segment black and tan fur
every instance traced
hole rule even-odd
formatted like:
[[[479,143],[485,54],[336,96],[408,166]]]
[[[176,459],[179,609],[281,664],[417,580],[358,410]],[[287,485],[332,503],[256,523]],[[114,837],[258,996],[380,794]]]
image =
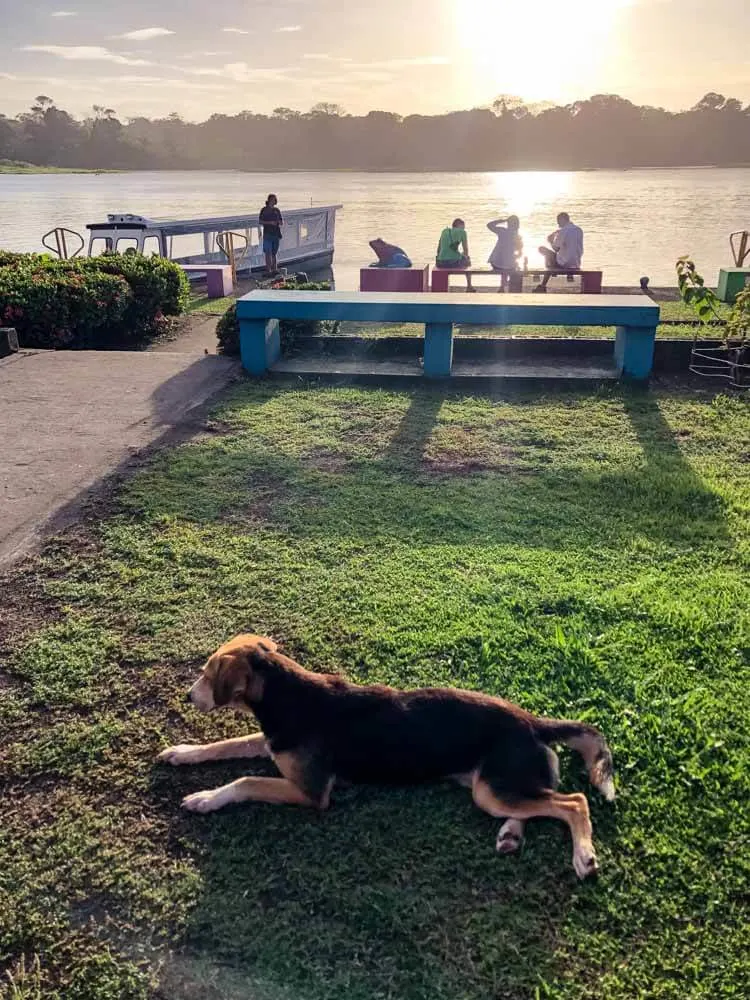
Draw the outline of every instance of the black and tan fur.
[[[573,837],[573,866],[581,879],[597,870],[587,800],[581,793],[566,795],[558,792],[558,760],[550,744],[563,743],[582,753],[592,783],[609,801],[614,798],[611,755],[602,734],[592,726],[571,721],[540,718],[503,699],[460,689],[434,688],[403,691],[380,685],[356,686],[339,676],[312,673],[280,653],[274,640],[252,635],[239,635],[212,654],[188,696],[201,711],[229,706],[253,713],[263,732],[204,746],[174,746],[163,751],[158,759],[175,765],[233,758],[272,757],[281,777],[245,777],[222,787],[189,795],[182,803],[188,810],[207,812],[247,800],[327,808],[334,782],[411,784],[453,778],[470,789],[475,803],[490,815],[507,819],[498,836],[497,849],[506,853],[519,847],[526,819],[551,816],[567,823]]]

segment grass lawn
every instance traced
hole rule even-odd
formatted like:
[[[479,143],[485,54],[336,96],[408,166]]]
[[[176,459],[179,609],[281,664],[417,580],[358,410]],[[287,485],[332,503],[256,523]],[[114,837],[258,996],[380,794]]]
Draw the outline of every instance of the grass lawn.
[[[615,327],[554,326],[521,326],[517,325],[503,326],[457,325],[453,328],[456,335],[490,337],[495,336],[575,338],[615,338]],[[364,324],[352,322],[341,322],[337,330],[337,335],[341,336],[424,337],[424,324]],[[683,338],[692,339],[695,333],[695,328],[689,324],[669,325],[661,325],[657,327],[657,338]],[[722,327],[706,327],[702,332],[702,336],[713,339],[722,337]]]
[[[194,294],[188,306],[187,313],[202,313],[215,314],[217,318],[224,314],[225,311],[236,302],[235,296],[231,296],[211,299],[204,293],[202,294]]]
[[[235,387],[198,438],[158,456],[91,515],[3,581],[7,615],[1,631],[0,961],[13,976],[0,991],[5,1000],[524,1000],[713,1000],[747,997],[750,938],[745,910],[750,870],[748,515],[750,511],[750,415],[745,399],[676,389],[471,398],[426,389],[410,392],[303,386],[290,388],[246,382]],[[567,831],[553,821],[531,822],[519,857],[495,855],[496,822],[473,807],[467,792],[453,785],[406,790],[340,789],[327,815],[257,804],[204,817],[179,811],[183,795],[267,765],[241,762],[180,769],[154,765],[154,754],[169,743],[215,739],[248,731],[249,719],[226,714],[200,716],[184,697],[206,653],[243,628],[272,634],[307,665],[398,685],[453,684],[503,694],[536,711],[588,720],[604,728],[614,752],[619,798],[609,806],[588,786],[579,759],[563,754],[563,788],[588,794],[602,874],[596,882],[576,881]]]

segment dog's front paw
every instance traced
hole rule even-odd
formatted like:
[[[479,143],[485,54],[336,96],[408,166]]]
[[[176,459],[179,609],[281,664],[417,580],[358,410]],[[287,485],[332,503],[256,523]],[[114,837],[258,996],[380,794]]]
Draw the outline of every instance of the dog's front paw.
[[[497,836],[496,845],[497,852],[505,854],[514,853],[520,849],[523,839],[523,833],[524,827],[522,822],[510,819],[500,829]]]
[[[190,794],[183,799],[181,805],[184,810],[200,813],[206,813],[214,811],[221,808],[224,803],[220,794],[215,791],[208,790]]]
[[[573,864],[577,877],[582,880],[590,876],[596,875],[599,870],[599,866],[595,852],[591,844],[582,845],[574,851],[573,858]]]
[[[198,745],[183,745],[169,747],[160,752],[157,757],[157,761],[175,766],[182,765],[199,763],[202,759],[202,755],[203,747]]]

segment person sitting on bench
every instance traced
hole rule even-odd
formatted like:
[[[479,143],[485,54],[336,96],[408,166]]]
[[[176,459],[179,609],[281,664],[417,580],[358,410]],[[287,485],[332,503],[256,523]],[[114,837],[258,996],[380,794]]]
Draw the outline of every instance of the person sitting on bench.
[[[446,227],[441,233],[436,255],[436,268],[463,270],[471,267],[471,261],[469,253],[468,238],[464,221],[457,217],[450,227]],[[471,275],[467,273],[467,291],[474,291]]]
[[[377,263],[369,265],[375,267],[411,267],[412,263],[403,249],[395,245],[389,244],[380,238],[369,241],[369,245],[376,255],[378,259]]]
[[[558,229],[548,237],[549,247],[539,247],[539,252],[545,260],[545,266],[549,272],[580,269],[584,248],[583,232],[581,228],[571,222],[569,214],[562,211],[557,217]],[[533,290],[537,292],[545,292],[552,273],[547,273],[540,284]],[[571,275],[568,280],[573,280]]]
[[[520,221],[517,216],[512,215],[504,219],[500,218],[487,223],[487,228],[497,237],[497,242],[490,255],[488,261],[494,270],[503,271],[518,270],[518,260],[522,252],[523,244],[519,233],[520,227]],[[504,272],[501,281],[500,291],[504,291],[510,280],[510,275]]]

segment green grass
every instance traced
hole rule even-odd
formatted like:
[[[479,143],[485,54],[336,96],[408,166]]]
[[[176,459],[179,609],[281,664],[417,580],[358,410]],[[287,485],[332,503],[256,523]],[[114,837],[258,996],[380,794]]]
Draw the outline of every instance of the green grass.
[[[158,455],[110,502],[3,583],[10,606],[1,687],[0,960],[11,973],[3,998],[290,1000],[634,1000],[712,1000],[747,997],[750,778],[748,772],[748,515],[750,511],[750,417],[745,399],[679,390],[582,392],[491,398],[345,388],[283,388],[247,382],[234,388],[198,440]],[[182,795],[244,773],[242,762],[173,770],[153,764],[156,751],[171,742],[208,740],[247,731],[248,720],[226,714],[202,716],[185,703],[185,691],[207,652],[241,628],[271,633],[307,665],[399,685],[454,684],[503,694],[536,711],[590,720],[607,732],[617,766],[618,801],[609,806],[588,786],[578,759],[563,755],[563,788],[587,791],[602,872],[597,882],[576,882],[567,832],[551,820],[530,823],[520,857],[495,855],[496,822],[474,808],[465,790],[450,785],[409,790],[340,789],[327,815],[256,805],[203,817],[179,812]]]
[[[201,313],[216,314],[217,317],[223,315],[226,310],[236,302],[235,296],[209,299],[206,294],[200,294],[192,297],[187,309],[187,313]]]
[[[494,336],[576,338],[615,338],[615,327],[551,326],[500,326],[456,325],[454,331],[457,335],[490,337]],[[362,324],[350,322],[340,323],[337,333],[338,336],[391,337],[411,337],[420,338],[424,336],[424,326],[419,324]],[[658,325],[657,330],[657,338],[685,337],[692,340],[696,329],[687,323],[678,325]],[[722,328],[707,328],[701,334],[707,337],[722,337]]]
[[[660,308],[660,315],[662,319],[673,320],[694,320],[698,319],[695,309],[688,305],[680,301],[657,301]],[[721,303],[718,306],[719,318],[726,319],[731,310],[731,306]]]

